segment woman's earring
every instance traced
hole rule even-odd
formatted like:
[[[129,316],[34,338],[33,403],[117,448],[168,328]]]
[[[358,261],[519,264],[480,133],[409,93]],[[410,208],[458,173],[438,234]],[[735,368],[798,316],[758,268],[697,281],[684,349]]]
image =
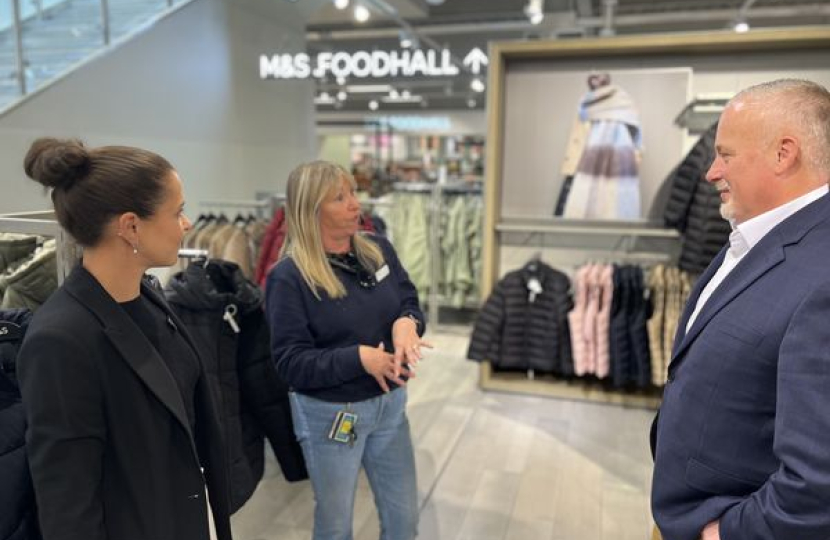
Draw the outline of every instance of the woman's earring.
[[[133,253],[134,254],[138,254],[138,250],[136,245],[132,245]]]

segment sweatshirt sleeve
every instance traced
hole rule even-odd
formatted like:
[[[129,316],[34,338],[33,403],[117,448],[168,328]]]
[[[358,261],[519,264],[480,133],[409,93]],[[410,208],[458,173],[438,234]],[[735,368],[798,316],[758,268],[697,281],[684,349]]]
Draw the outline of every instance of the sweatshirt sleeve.
[[[334,387],[365,374],[360,358],[358,345],[328,348],[317,348],[309,323],[309,311],[316,299],[290,260],[284,260],[270,272],[266,286],[266,308],[271,334],[271,350],[279,375],[294,389],[301,391]]]
[[[400,317],[412,316],[419,321],[418,328],[419,337],[424,335],[426,328],[426,323],[424,315],[420,307],[417,290],[399,259],[392,245],[387,241],[378,237],[373,237],[373,240],[380,245],[383,251],[386,262],[390,266],[391,275],[396,279],[401,300],[400,311]]]

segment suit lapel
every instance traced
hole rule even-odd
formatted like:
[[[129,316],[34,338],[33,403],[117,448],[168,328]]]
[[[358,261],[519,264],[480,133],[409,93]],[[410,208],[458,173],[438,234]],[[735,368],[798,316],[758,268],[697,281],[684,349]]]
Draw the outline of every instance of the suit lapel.
[[[674,339],[672,350],[672,359],[676,356],[679,347],[686,335],[686,327],[701,294],[706,285],[712,278],[721,265],[729,248],[728,244],[722,248],[715,258],[696,282],[684,307],[683,312]]]
[[[79,265],[67,279],[64,285],[67,291],[92,312],[99,320],[105,333],[124,360],[158,399],[175,417],[193,440],[180,389],[163,359],[125,311],[120,307],[87,270]],[[159,303],[157,295],[150,288],[142,287],[142,292],[151,291],[153,301]],[[169,310],[162,304],[162,308],[169,314]]]
[[[813,228],[827,219],[830,214],[830,195],[824,195],[781,222],[762,238],[726,277],[713,293],[688,332],[675,347],[669,369],[673,372],[685,351],[717,313],[732,301],[743,291],[767,272],[785,260],[785,246],[798,243]],[[725,255],[726,247],[703,275],[708,277],[705,282],[709,280],[720,265]],[[682,324],[685,324],[694,305],[691,297],[684,313]],[[695,304],[699,296],[704,282],[703,277],[695,287]]]
[[[755,281],[785,259],[783,247],[776,237],[774,246],[771,242],[759,242],[738,264],[715,290],[696,318],[692,326],[677,347],[673,360],[683,353],[715,315]],[[774,240],[768,236],[763,240]],[[777,236],[773,232],[771,236]]]

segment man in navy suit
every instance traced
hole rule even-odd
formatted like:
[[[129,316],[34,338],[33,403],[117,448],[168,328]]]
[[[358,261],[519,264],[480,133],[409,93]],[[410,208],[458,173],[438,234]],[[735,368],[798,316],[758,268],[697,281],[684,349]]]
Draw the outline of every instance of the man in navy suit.
[[[830,198],[827,185],[830,180],[830,94],[826,88],[807,81],[781,80],[752,87],[734,97],[722,113],[716,140],[717,156],[706,176],[721,192],[721,212],[734,228],[729,241],[698,281],[680,320],[661,409],[652,429],[652,446],[655,458],[652,492],[652,513],[665,540],[827,540],[830,536]]]

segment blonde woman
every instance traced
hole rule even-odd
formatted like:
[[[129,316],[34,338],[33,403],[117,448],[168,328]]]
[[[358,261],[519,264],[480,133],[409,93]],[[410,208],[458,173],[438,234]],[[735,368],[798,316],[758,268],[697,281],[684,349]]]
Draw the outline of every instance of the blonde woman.
[[[390,244],[382,238],[359,234],[360,207],[351,174],[335,164],[319,161],[298,166],[288,177],[286,212],[288,232],[282,258],[267,278],[267,308],[272,334],[272,351],[279,372],[292,388],[291,403],[296,436],[301,444],[315,495],[314,540],[351,540],[355,489],[360,469],[365,468],[380,515],[382,540],[410,540],[416,536],[418,514],[415,466],[406,408],[406,384],[428,343],[420,339],[425,327],[415,288]]]

